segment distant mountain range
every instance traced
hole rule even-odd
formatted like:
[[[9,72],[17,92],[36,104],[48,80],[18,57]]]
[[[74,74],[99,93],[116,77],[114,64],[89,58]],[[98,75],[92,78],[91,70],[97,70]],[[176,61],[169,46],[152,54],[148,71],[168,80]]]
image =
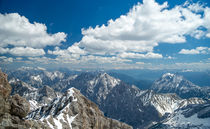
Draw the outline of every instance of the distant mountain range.
[[[32,113],[38,115],[30,115],[29,119],[30,118],[41,118],[40,114],[44,114],[47,116],[45,113],[49,112],[51,105],[56,105],[54,102],[63,95],[65,95],[68,90],[73,87],[79,90],[85,96],[98,105],[100,109],[104,112],[105,116],[113,118],[121,121],[133,126],[134,128],[146,128],[159,126],[161,124],[165,124],[163,121],[175,119],[171,115],[175,116],[185,108],[194,108],[189,105],[201,105],[209,102],[209,87],[206,87],[205,92],[204,89],[196,85],[185,79],[181,76],[174,74],[169,73],[165,74],[153,84],[152,89],[144,90],[140,89],[134,85],[127,84],[122,80],[111,76],[107,73],[103,72],[85,72],[78,74],[70,74],[57,71],[58,72],[49,72],[45,70],[36,69],[34,70],[26,70],[22,69],[17,72],[13,72],[10,82],[13,87],[20,87],[13,77],[17,74],[26,82],[22,82],[23,87],[27,84],[36,89],[31,88],[33,92],[36,91],[37,95],[43,97],[33,97],[32,101],[27,95],[34,95],[34,93],[21,93],[24,91],[22,90],[14,90],[24,97],[24,96],[29,100],[35,103],[40,103],[47,102],[43,105],[38,105]],[[49,93],[53,95],[55,96],[48,97],[55,101],[49,101],[41,98],[48,98],[46,91],[50,91]],[[203,119],[209,120],[209,115]],[[166,127],[173,126],[169,123]],[[188,117],[184,116],[184,119],[188,120]],[[48,105],[44,107],[41,107],[48,103]],[[204,126],[210,127],[210,125],[208,124]],[[194,124],[194,125],[202,127],[203,126],[198,125]],[[27,77],[23,77],[25,73]],[[41,108],[44,111],[40,112]],[[174,128],[177,125],[173,125]],[[208,111],[210,109],[205,109]],[[189,121],[189,123],[193,121]],[[45,90],[50,89],[52,90]]]

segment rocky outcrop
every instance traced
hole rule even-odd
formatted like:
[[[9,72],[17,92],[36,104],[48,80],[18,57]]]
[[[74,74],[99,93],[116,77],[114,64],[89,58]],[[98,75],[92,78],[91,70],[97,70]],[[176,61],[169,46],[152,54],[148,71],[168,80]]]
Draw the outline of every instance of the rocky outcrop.
[[[26,117],[30,110],[30,106],[29,102],[25,100],[25,99],[21,97],[17,94],[11,97],[12,98],[11,101],[11,108],[10,113],[15,116],[19,116],[17,117],[22,118]]]
[[[3,73],[0,70],[0,128],[3,129],[14,129],[25,129],[30,127],[30,122],[22,119],[28,114],[30,107],[29,103],[18,95],[10,96],[11,91],[11,87],[8,82],[7,79],[7,75]]]
[[[12,89],[7,80],[7,75],[4,73],[0,71],[0,96],[6,99],[7,98],[8,98],[11,92],[11,88]]]

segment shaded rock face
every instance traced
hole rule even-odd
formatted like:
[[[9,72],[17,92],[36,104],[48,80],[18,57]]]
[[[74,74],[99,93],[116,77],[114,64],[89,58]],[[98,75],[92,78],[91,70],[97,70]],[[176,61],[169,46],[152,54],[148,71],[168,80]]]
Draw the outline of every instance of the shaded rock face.
[[[1,97],[6,98],[8,98],[11,92],[11,88],[12,89],[7,80],[7,75],[4,73],[0,71],[0,93]]]
[[[154,94],[152,91],[148,91],[143,94],[143,92],[141,97],[136,94],[141,93],[141,91],[134,88],[124,83],[121,83],[121,84],[115,87],[110,93],[110,94],[101,106],[102,110],[106,113],[106,116],[116,119],[119,119],[131,125],[135,128],[139,128],[139,129],[143,128],[150,123],[154,121],[159,121],[161,118],[161,116],[154,106],[150,104],[151,99],[153,98]],[[150,98],[145,98],[146,102],[142,101],[142,97],[147,95],[152,97]]]
[[[57,93],[50,87],[45,85],[44,87],[38,90],[39,97],[37,101],[43,103],[49,104],[54,98],[58,97],[58,93]]]
[[[133,128],[124,123],[119,122],[119,121],[104,117],[103,112],[101,112],[97,105],[86,98],[81,94],[80,93],[78,90],[74,89],[75,93],[75,97],[77,98],[77,103],[71,105],[72,113],[74,112],[74,109],[79,109],[78,115],[72,123],[72,127],[76,129],[81,129],[85,128],[90,129],[125,129],[129,129]],[[81,118],[83,119],[80,119]],[[82,123],[84,124],[81,124]]]
[[[11,108],[9,103],[8,100],[9,96],[11,92],[11,87],[7,81],[7,75],[3,73],[0,71],[0,114],[1,116],[5,114],[5,113],[9,113],[10,109]]]

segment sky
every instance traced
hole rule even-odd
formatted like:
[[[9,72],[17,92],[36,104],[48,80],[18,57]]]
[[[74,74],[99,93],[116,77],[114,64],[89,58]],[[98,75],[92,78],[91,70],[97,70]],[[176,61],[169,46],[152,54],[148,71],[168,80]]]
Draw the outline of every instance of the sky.
[[[30,0],[0,0],[0,67],[5,68],[27,66],[35,66],[49,68],[57,68],[61,67],[68,68],[73,70],[90,69],[96,70],[101,69],[178,69],[205,70],[210,70],[210,0],[197,1],[193,0],[171,0],[167,1],[163,0],[145,0],[141,1],[137,0],[92,0],[88,1],[84,0]]]

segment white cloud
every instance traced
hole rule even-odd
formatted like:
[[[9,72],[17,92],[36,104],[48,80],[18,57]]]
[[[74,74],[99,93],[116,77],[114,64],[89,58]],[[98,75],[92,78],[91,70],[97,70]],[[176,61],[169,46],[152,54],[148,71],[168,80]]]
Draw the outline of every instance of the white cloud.
[[[197,3],[194,3],[187,1],[184,3],[185,8],[186,7],[192,11],[196,12],[200,12],[204,11],[205,6],[204,8],[205,5],[202,3],[198,1]]]
[[[68,55],[68,51],[66,49],[62,50],[58,47],[54,47],[56,48],[52,51],[50,50],[48,50],[48,54],[56,55],[63,56]]]
[[[8,52],[10,50],[8,48],[4,48],[0,47],[0,54],[4,54]]]
[[[204,25],[208,30],[208,34],[207,32],[206,37],[210,38],[210,8],[205,8],[204,13]]]
[[[166,56],[165,59],[177,59],[174,57],[170,56]]]
[[[208,54],[210,52],[210,48],[206,47],[198,47],[195,49],[183,49],[178,53],[181,54]]]
[[[0,46],[0,54],[10,53],[11,54],[17,56],[41,56],[45,54],[45,51],[42,49],[36,49],[29,47],[15,47],[10,49],[8,48],[1,48]]]
[[[129,58],[144,59],[156,58],[160,58],[164,57],[160,54],[150,52],[146,54],[132,53],[123,53],[118,55],[119,57],[124,58]]]
[[[136,62],[136,64],[141,65],[146,64],[143,62]]]
[[[46,57],[28,57],[29,61],[31,62],[35,62],[38,63],[36,62],[44,64],[56,63],[54,59]]]
[[[42,48],[48,45],[53,45],[51,46],[59,45],[62,41],[66,41],[66,34],[62,32],[60,32],[53,34],[48,34],[47,32],[47,28],[45,24],[37,23],[38,22],[30,23],[29,21],[26,17],[22,16],[21,16],[17,13],[11,13],[9,14],[0,14],[0,47],[7,47],[7,45],[11,45],[19,47],[25,47]]]
[[[131,9],[126,15],[122,15],[115,20],[109,20],[107,25],[97,26],[94,28],[82,29],[83,38],[77,45],[82,48],[86,51],[93,54],[103,54],[112,55],[116,53],[122,53],[127,52],[135,54],[137,52],[152,52],[154,47],[163,42],[168,43],[184,43],[186,40],[186,36],[189,35],[198,39],[205,35],[208,36],[207,32],[199,28],[202,26],[210,30],[209,26],[210,22],[209,18],[210,12],[209,8],[205,7],[201,4],[197,3],[193,4],[188,3],[183,6],[177,6],[171,9],[167,9],[168,5],[166,1],[163,5],[160,5],[153,0],[143,0],[143,4],[138,4]],[[204,18],[196,12],[204,11]]]
[[[69,49],[67,49],[69,53],[76,54],[85,55],[86,53],[83,49],[79,48],[78,43],[76,43],[71,46],[67,48]]]
[[[107,60],[111,60],[109,63],[115,60],[126,61],[126,59],[151,59],[156,58],[158,59],[163,58],[162,54],[154,53],[153,49],[161,43],[182,43],[186,42],[186,35],[199,39],[208,33],[204,30],[200,29],[201,27],[208,28],[209,23],[205,23],[205,21],[208,21],[207,16],[209,13],[208,8],[201,4],[197,3],[185,3],[182,7],[182,5],[169,9],[167,2],[161,5],[153,0],[143,0],[143,4],[138,4],[131,9],[127,14],[121,16],[115,20],[110,19],[106,25],[97,26],[94,28],[90,27],[87,29],[82,29],[83,36],[81,41],[72,45],[66,49],[61,49],[57,47],[52,51],[48,51],[48,54],[52,54],[57,55],[56,61],[60,61],[62,60],[67,63],[71,62],[72,63],[86,63],[91,61],[101,63],[109,62]],[[196,12],[204,12],[204,18]],[[168,56],[167,59],[174,59],[174,57]],[[186,50],[183,50],[185,54]]]

